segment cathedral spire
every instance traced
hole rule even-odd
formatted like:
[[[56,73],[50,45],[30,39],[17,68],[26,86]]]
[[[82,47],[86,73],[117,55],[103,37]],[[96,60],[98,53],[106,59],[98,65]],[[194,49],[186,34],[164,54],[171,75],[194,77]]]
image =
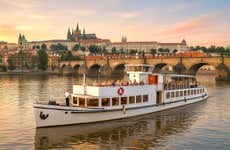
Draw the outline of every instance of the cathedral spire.
[[[21,40],[22,36],[20,32],[19,36],[19,40]]]
[[[83,28],[83,33],[85,36],[85,28]]]
[[[77,22],[76,32],[79,32],[80,31],[78,23]]]
[[[71,35],[70,28],[68,28],[67,36],[67,40],[70,40],[71,39]]]
[[[20,32],[18,39],[18,44],[20,44],[22,39],[22,36]]]

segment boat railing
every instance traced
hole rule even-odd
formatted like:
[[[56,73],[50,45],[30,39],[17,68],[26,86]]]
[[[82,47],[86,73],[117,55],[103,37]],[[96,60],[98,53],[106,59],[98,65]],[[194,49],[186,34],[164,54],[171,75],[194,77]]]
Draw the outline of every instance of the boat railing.
[[[140,82],[125,81],[119,80],[117,81],[108,81],[98,82],[94,82],[90,84],[87,84],[87,86],[91,86],[102,87],[119,86],[133,86],[148,85],[142,81]]]

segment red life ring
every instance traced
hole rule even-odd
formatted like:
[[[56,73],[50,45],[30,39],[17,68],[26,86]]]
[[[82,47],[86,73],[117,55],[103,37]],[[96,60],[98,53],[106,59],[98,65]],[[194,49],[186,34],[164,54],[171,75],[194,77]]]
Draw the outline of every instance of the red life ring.
[[[117,91],[118,95],[123,95],[124,91],[124,90],[121,86],[120,89],[119,87]]]

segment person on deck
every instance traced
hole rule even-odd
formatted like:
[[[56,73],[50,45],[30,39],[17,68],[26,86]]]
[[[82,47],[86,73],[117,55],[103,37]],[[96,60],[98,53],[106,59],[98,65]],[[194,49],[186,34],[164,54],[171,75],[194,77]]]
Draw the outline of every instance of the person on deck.
[[[67,89],[64,94],[66,102],[66,106],[70,106],[70,99],[71,95]]]

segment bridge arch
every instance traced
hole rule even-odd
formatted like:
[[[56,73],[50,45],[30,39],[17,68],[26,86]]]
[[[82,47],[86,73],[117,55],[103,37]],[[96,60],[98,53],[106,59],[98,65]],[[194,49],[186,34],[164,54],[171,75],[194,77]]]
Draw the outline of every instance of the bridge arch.
[[[154,72],[157,72],[161,71],[162,68],[168,65],[165,63],[158,63],[160,64],[156,64],[154,68]]]
[[[63,64],[61,67],[61,73],[64,74],[71,74],[72,72],[72,66],[70,65]]]
[[[158,63],[160,64],[156,64],[153,71],[154,72],[168,71],[166,72],[170,71],[168,72],[173,72],[174,67],[173,66],[166,63]]]
[[[122,77],[125,73],[125,63],[121,63],[123,64],[119,64],[114,67],[112,71],[112,75],[119,76],[117,75],[122,75]]]
[[[73,66],[73,74],[75,75],[79,74],[80,65],[79,64],[75,64],[77,65]]]
[[[199,69],[204,66],[206,65],[210,65],[210,64],[202,62],[202,63],[193,64],[189,69],[188,72],[190,75],[196,75]]]
[[[89,67],[88,72],[88,76],[98,76],[100,74],[100,70],[101,66],[98,64],[93,64],[93,65]]]

